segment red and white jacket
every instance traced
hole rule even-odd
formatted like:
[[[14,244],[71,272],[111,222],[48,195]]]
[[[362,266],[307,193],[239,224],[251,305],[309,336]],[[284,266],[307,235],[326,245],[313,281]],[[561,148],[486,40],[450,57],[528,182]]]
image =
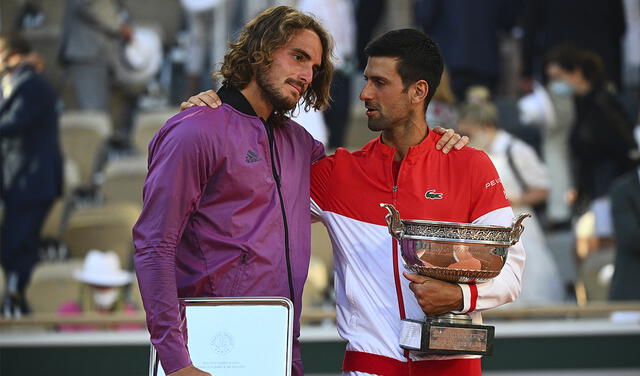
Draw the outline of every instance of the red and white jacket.
[[[425,356],[404,350],[399,346],[400,320],[406,318],[423,320],[425,316],[402,274],[404,267],[396,242],[389,234],[385,219],[386,211],[378,203],[391,203],[397,208],[403,219],[416,219],[510,226],[513,216],[500,179],[491,161],[484,152],[468,147],[445,154],[435,149],[435,144],[440,136],[431,131],[420,144],[410,148],[401,165],[395,183],[392,170],[395,149],[382,143],[380,138],[371,141],[360,150],[352,153],[339,148],[334,155],[320,160],[312,166],[311,199],[312,213],[326,225],[333,244],[338,333],[348,342],[343,370],[387,375],[403,375],[408,365],[417,370],[422,366],[452,363],[451,359],[478,358],[477,356]],[[475,285],[460,284],[464,298],[463,312],[468,312],[476,325],[482,322],[480,311],[496,307],[515,300],[519,293],[525,258],[524,250],[519,243],[510,247],[507,261],[499,276],[488,282]]]

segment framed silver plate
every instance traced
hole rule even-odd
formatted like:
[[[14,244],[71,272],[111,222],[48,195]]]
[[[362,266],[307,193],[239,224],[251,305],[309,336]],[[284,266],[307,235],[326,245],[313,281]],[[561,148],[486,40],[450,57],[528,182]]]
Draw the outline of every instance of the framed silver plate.
[[[242,297],[240,298],[195,298],[181,299],[185,303],[188,338],[188,347],[193,365],[213,375],[236,376],[246,375],[291,376],[294,308],[290,300],[282,297]],[[151,350],[149,376],[165,376],[153,344]]]

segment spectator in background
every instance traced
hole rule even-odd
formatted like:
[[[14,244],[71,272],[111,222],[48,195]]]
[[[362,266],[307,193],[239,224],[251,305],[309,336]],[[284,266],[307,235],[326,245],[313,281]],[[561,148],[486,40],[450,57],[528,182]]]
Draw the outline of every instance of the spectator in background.
[[[515,215],[525,212],[534,213],[532,207],[542,203],[546,200],[550,183],[544,165],[539,159],[534,149],[529,145],[498,128],[498,115],[496,107],[489,101],[466,104],[461,111],[459,122],[459,131],[469,136],[470,146],[483,150],[489,155],[497,170]],[[543,232],[535,214],[527,224],[521,239],[526,248],[527,264],[524,273],[521,293],[515,304],[540,304],[562,302],[565,296],[563,285],[556,263],[547,248]]]
[[[616,245],[615,268],[611,283],[609,297],[613,300],[640,300],[640,291],[639,287],[640,281],[640,168],[636,168],[615,180],[612,184],[611,190],[612,212],[615,239]]]
[[[134,65],[129,63],[122,64],[119,60],[128,58],[123,48],[134,38],[134,29],[124,21],[126,13],[119,0],[67,0],[65,9],[59,54],[60,63],[65,67],[68,75],[74,84],[76,105],[81,110],[90,110],[116,114],[112,118],[115,128],[109,145],[117,151],[128,152],[130,148],[129,137],[138,103],[138,96],[144,87],[134,82],[115,82],[119,77],[114,75],[114,69]],[[110,104],[110,99],[114,100],[115,105]]]
[[[112,251],[103,252],[98,250],[90,250],[85,257],[83,268],[74,272],[74,278],[83,283],[77,300],[65,302],[58,308],[58,313],[62,316],[72,316],[87,313],[109,314],[118,312],[135,313],[136,309],[133,305],[125,301],[123,287],[131,283],[133,279],[132,273],[121,269],[119,259],[116,253]],[[63,325],[59,327],[60,331],[82,331],[99,329],[94,325]],[[135,330],[144,329],[144,325],[130,324],[118,324],[111,328],[119,330]]]
[[[218,1],[186,1],[182,0],[181,4],[185,12],[187,40],[186,47],[186,57],[184,67],[186,79],[185,93],[191,93],[200,89],[203,74],[210,73],[205,71],[207,62],[212,66],[215,62],[210,61],[213,50],[213,25],[214,7]]]
[[[65,10],[59,55],[60,61],[66,68],[75,86],[76,100],[79,109],[109,112],[109,73],[110,65],[117,52],[117,43],[120,39],[127,41],[131,39],[132,30],[128,25],[121,22],[119,16],[120,9],[118,0],[67,0]]]
[[[2,302],[2,314],[6,317],[18,317],[31,312],[24,293],[29,282],[32,270],[38,260],[40,230],[54,200],[62,192],[62,156],[59,147],[57,101],[53,90],[28,62],[32,48],[26,40],[15,34],[0,35],[0,72],[2,87],[0,99],[0,196],[4,205],[4,216],[1,229],[0,258],[6,277],[6,288]]]
[[[549,51],[562,43],[570,43],[579,47],[591,49],[603,59],[607,76],[620,88],[620,75],[621,55],[620,44],[625,28],[624,12],[621,0],[524,0],[523,15],[523,31],[521,89],[526,92],[532,91],[532,79],[543,75],[544,56]]]
[[[640,300],[640,291],[637,287],[640,282],[640,171],[639,163],[640,157],[637,150],[634,159],[636,164],[635,168],[617,179],[612,183],[610,196],[612,203],[612,214],[616,247],[615,266],[610,288],[610,300]],[[639,111],[634,134],[636,142],[640,145],[640,111]]]
[[[546,69],[547,84],[545,89],[552,107],[546,110],[554,112],[551,120],[542,126],[542,155],[549,168],[549,176],[554,183],[550,188],[550,194],[546,212],[549,229],[569,229],[572,215],[571,205],[568,199],[568,195],[573,186],[570,162],[569,137],[575,121],[575,106],[572,88],[564,81],[558,70],[547,64]]]
[[[457,119],[456,98],[452,90],[449,75],[446,68],[443,72],[440,83],[427,109],[426,116],[428,124],[432,127],[439,126],[453,129],[457,128]]]
[[[355,36],[355,19],[351,0],[300,0],[297,7],[302,12],[314,15],[334,38],[334,46],[335,68],[330,91],[331,100],[330,107],[323,111],[324,119],[329,131],[327,149],[334,149],[345,146],[345,138],[351,104],[351,76],[354,70]],[[306,128],[306,121],[300,121]]]
[[[519,120],[520,124],[540,133],[540,153],[547,167],[549,181],[553,182],[549,187],[549,193],[545,207],[538,206],[538,214],[544,214],[539,219],[546,231],[545,236],[549,248],[553,253],[560,269],[561,275],[567,286],[575,285],[576,279],[575,244],[575,235],[572,231],[572,221],[573,213],[572,204],[569,199],[573,186],[570,162],[569,137],[575,121],[575,107],[573,93],[571,87],[559,78],[555,70],[548,70],[546,84],[535,82],[532,91],[518,100]]]
[[[454,92],[457,98],[464,98],[467,88],[474,85],[482,85],[488,87],[493,94],[498,84],[499,74],[499,63],[498,38],[500,32],[508,32],[513,27],[515,20],[515,9],[512,1],[506,0],[477,1],[472,0],[418,0],[416,7],[416,16],[418,25],[438,43],[442,51],[444,60],[448,67]]]
[[[603,240],[612,238],[612,228],[610,210],[610,202],[608,196],[610,185],[613,180],[633,168],[631,157],[632,152],[636,147],[632,132],[633,124],[620,104],[606,87],[602,60],[592,52],[579,49],[570,45],[564,45],[556,48],[549,54],[547,68],[548,73],[558,81],[566,83],[576,97],[576,120],[569,139],[576,196],[574,207],[579,212],[591,207],[596,217],[596,237]]]

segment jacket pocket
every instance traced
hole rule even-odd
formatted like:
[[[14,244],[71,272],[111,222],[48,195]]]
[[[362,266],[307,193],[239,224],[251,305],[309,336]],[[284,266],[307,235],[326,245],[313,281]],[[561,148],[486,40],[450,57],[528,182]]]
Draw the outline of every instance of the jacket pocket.
[[[242,284],[248,280],[249,264],[249,251],[240,251],[241,253],[237,265],[235,269],[235,274],[231,291],[232,291],[231,296],[243,296],[242,292],[244,291]]]

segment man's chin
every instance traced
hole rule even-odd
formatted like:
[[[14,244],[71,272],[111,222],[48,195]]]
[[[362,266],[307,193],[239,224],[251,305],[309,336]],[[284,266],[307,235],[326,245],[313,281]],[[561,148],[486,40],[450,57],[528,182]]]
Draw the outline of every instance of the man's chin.
[[[281,106],[277,106],[276,109],[279,112],[284,113],[293,110],[295,107],[297,102],[293,102],[291,103],[282,103],[282,105]]]
[[[388,122],[383,118],[380,117],[376,118],[369,118],[367,122],[368,128],[372,131],[376,132],[385,130],[387,128]]]
[[[383,129],[377,122],[373,121],[369,120],[371,121],[368,121],[368,127],[370,131],[377,132],[382,131]]]

